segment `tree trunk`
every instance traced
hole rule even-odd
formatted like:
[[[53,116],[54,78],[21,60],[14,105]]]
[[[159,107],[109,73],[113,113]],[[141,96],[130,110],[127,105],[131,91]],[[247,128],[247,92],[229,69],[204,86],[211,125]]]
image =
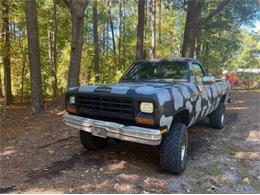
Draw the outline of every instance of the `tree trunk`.
[[[199,36],[198,33],[195,39],[195,45],[194,58],[199,59],[200,59],[200,47],[199,40]]]
[[[126,39],[126,26],[125,22],[126,12],[126,3],[125,1],[127,0],[123,0],[123,25],[122,23],[123,27],[123,36],[122,40],[123,38],[122,43],[122,53],[124,60],[126,56],[125,42],[127,41],[125,41]],[[125,71],[125,59],[123,62],[123,68]]]
[[[108,12],[110,20],[110,26],[112,35],[112,39],[113,47],[114,56],[116,59],[116,45],[115,41],[114,28],[112,18],[110,7],[108,8]]]
[[[188,2],[188,6],[186,18],[185,28],[183,44],[182,51],[182,56],[185,57],[189,57],[193,58],[194,56],[195,48],[195,44],[198,34],[200,23],[200,19],[201,11],[203,0],[191,0],[189,1]]]
[[[109,32],[110,20],[108,16],[106,19],[106,30],[107,28],[106,33],[106,52],[108,52],[110,47],[108,46],[110,45],[109,42]],[[109,9],[109,0],[106,0],[106,4]]]
[[[158,5],[159,12],[158,15],[158,41],[160,44],[161,39],[160,41],[161,37],[161,16],[162,4],[161,0],[159,0]]]
[[[54,44],[55,40],[54,35],[55,33],[53,31],[49,31],[48,34],[48,58],[50,66],[51,71],[52,81],[53,96],[56,96],[57,88],[57,84],[56,86],[57,82],[56,71],[55,58],[54,54],[55,52],[55,48]]]
[[[5,81],[4,82],[5,88],[4,86],[5,90],[5,93],[3,105],[3,118],[6,119],[7,117],[7,110],[6,112],[7,108],[6,110],[7,104],[7,94],[6,96],[7,92],[7,82],[6,81],[7,77],[4,77]]]
[[[100,77],[99,60],[99,50],[98,33],[98,23],[97,6],[97,0],[94,0],[93,5],[93,31],[94,47],[94,63],[95,77],[95,81],[98,82],[100,81]]]
[[[145,0],[138,0],[138,19],[137,32],[137,36],[136,53],[136,59],[143,59],[144,57],[144,25],[144,16]]]
[[[103,23],[102,26],[102,52],[105,52],[106,50],[106,23]]]
[[[65,0],[63,1],[67,4],[71,11],[72,19],[72,42],[71,47],[70,60],[68,76],[68,88],[75,86],[79,86],[79,77],[81,60],[84,32],[84,26],[85,12],[87,5],[88,0]]]
[[[2,18],[3,22],[2,29],[2,38],[3,46],[2,55],[2,59],[4,67],[4,81],[6,88],[6,94],[5,92],[6,99],[6,103],[9,104],[12,102],[11,77],[11,70],[10,51],[10,38],[9,19],[9,1],[7,0],[2,0]]]
[[[145,0],[144,11],[145,9],[144,14],[144,38],[143,42],[144,44],[142,45],[145,45],[148,35],[149,29],[148,29],[150,26],[149,22],[151,18],[150,19],[151,15],[149,11],[151,11],[147,8],[149,8],[148,3],[149,2]],[[143,59],[146,59],[149,52],[149,48],[144,46],[143,47]]]
[[[23,103],[24,99],[24,85],[25,71],[25,64],[26,66],[25,62],[26,64],[25,59],[22,59],[22,71],[21,86],[21,100]]]
[[[27,55],[22,45],[22,31],[20,31],[18,38],[18,43],[21,57],[22,65],[21,80],[21,102],[25,101],[24,100],[24,83],[25,73],[26,59],[26,55]]]
[[[19,37],[19,45],[21,53],[22,66],[21,81],[21,100],[23,103],[24,99],[24,83],[25,73],[26,59],[26,55],[23,49],[20,36]]]
[[[152,58],[156,58],[156,0],[152,0],[151,3],[151,14],[152,12],[151,20],[151,24],[152,40],[152,44],[151,42],[152,48]]]
[[[107,25],[107,20],[106,18],[103,22],[102,20],[102,52],[106,52],[107,51],[106,46],[107,48],[107,30],[108,32]],[[102,4],[105,5],[107,4],[107,0],[102,0]]]
[[[2,85],[2,81],[1,68],[0,70],[0,97],[3,97]]]
[[[118,47],[118,60],[120,68],[122,68],[121,59],[121,54],[122,38],[122,32],[123,34],[122,29],[123,19],[122,4],[122,0],[119,0],[119,32]]]
[[[36,1],[34,0],[26,0],[25,3],[26,21],[27,25],[28,37],[29,60],[30,68],[31,90],[32,102],[32,110],[33,114],[39,113],[39,112],[43,110],[43,99],[42,92],[41,71],[40,55],[39,40],[38,28],[37,13],[37,8]]]
[[[208,65],[208,61],[207,58],[208,60],[210,46],[209,42],[206,42],[205,44],[205,48],[202,62],[203,63],[207,66]]]
[[[58,28],[57,24],[58,26],[57,17],[57,4],[56,0],[53,0],[54,15],[53,16],[54,25],[53,42],[53,62],[52,71],[53,75],[52,73],[53,79],[53,94],[56,98],[57,94],[57,89],[58,85],[57,76],[57,38]]]

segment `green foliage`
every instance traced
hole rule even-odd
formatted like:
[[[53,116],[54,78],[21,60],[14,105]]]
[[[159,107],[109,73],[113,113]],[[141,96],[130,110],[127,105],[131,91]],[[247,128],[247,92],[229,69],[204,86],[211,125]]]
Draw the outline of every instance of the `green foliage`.
[[[210,72],[219,77],[224,69],[233,69],[244,67],[259,67],[259,56],[254,55],[258,51],[256,43],[257,43],[256,36],[251,33],[245,31],[245,25],[249,26],[257,19],[256,11],[259,6],[259,2],[254,0],[244,1],[232,1],[226,1],[227,3],[222,10],[221,10],[206,24],[202,28],[199,37],[198,45],[200,50],[198,57],[208,68]],[[216,9],[223,1],[207,1],[204,6],[205,6],[202,14],[202,21]],[[244,27],[240,27],[243,23]]]
[[[223,69],[231,69],[252,67],[256,68],[260,68],[260,64],[259,53],[260,49],[259,32],[251,33],[245,30],[245,26],[250,26],[255,20],[257,7],[259,7],[259,1],[252,0],[242,1],[231,0],[231,3],[228,4],[205,25],[201,27],[197,43],[198,51],[197,56],[208,68],[210,72],[217,76],[221,75]],[[108,83],[117,82],[126,69],[132,64],[135,59],[137,15],[137,0],[127,1],[120,0],[109,1],[110,5],[111,17],[114,27],[116,47],[116,53],[113,52],[112,37],[109,21],[110,16],[108,12],[107,0],[98,0],[98,21],[100,60],[99,60],[101,83]],[[26,22],[24,10],[24,1],[20,1],[10,0],[10,15],[11,39],[12,86],[13,94],[19,96],[30,96],[30,79],[27,38]],[[156,53],[158,58],[179,57],[181,52],[185,22],[186,9],[185,4],[181,1],[176,1],[162,0],[157,2],[156,23]],[[56,0],[57,4],[57,67],[58,89],[59,93],[66,90],[67,84],[68,66],[70,61],[71,39],[71,12],[62,0]],[[48,34],[53,33],[55,29],[54,16],[54,0],[38,0],[38,15],[42,72],[42,79],[44,95],[52,95],[52,91],[53,79],[49,57],[49,43]],[[94,73],[93,59],[94,53],[92,19],[92,1],[90,1],[86,11],[84,41],[81,66],[80,79],[80,84],[95,84]],[[148,1],[146,10],[145,39],[145,48],[146,58],[152,57],[151,30],[151,14]],[[201,16],[202,21],[216,9],[224,0],[219,1],[205,1]],[[120,19],[120,10],[119,6],[120,2],[126,4],[122,4],[122,16]],[[3,81],[3,67],[0,65],[0,73]],[[119,60],[119,43],[121,40],[120,55]],[[122,20],[122,29],[118,29]],[[159,10],[159,2],[161,2],[160,6],[162,10]]]
[[[241,31],[240,49],[235,52],[235,55],[224,63],[226,69],[230,70],[232,69],[234,70],[240,68],[260,68],[260,59],[259,52],[260,50],[259,35],[257,34],[250,33],[246,31]]]

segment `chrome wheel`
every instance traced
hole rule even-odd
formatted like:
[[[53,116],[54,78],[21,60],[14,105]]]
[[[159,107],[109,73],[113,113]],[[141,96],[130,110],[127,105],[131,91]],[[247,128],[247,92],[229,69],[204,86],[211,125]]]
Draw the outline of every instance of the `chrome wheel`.
[[[187,143],[188,139],[187,138],[187,134],[183,139],[181,147],[181,159],[182,165],[184,161],[185,161],[187,149]]]
[[[224,114],[222,114],[221,117],[221,123],[223,126],[224,122]]]
[[[185,157],[186,151],[186,147],[185,142],[181,149],[181,161],[183,161]]]

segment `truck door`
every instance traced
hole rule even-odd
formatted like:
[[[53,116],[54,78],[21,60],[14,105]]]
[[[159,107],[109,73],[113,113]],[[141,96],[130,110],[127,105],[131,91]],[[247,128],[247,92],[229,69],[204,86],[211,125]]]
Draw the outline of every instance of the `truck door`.
[[[195,110],[196,112],[196,117],[195,115],[196,121],[197,121],[201,119],[205,116],[206,116],[210,109],[212,105],[212,95],[211,90],[209,85],[204,85],[202,81],[203,76],[205,76],[205,75],[204,71],[199,63],[192,62],[191,68],[192,70],[192,79],[194,83],[198,89],[199,93],[199,98],[197,101]]]

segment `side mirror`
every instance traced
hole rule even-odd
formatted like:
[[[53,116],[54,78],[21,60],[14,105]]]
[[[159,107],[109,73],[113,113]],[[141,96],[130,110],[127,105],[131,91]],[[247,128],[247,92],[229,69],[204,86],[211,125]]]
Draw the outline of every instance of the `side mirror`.
[[[211,84],[215,83],[215,77],[213,76],[204,76],[202,79],[203,84]]]

